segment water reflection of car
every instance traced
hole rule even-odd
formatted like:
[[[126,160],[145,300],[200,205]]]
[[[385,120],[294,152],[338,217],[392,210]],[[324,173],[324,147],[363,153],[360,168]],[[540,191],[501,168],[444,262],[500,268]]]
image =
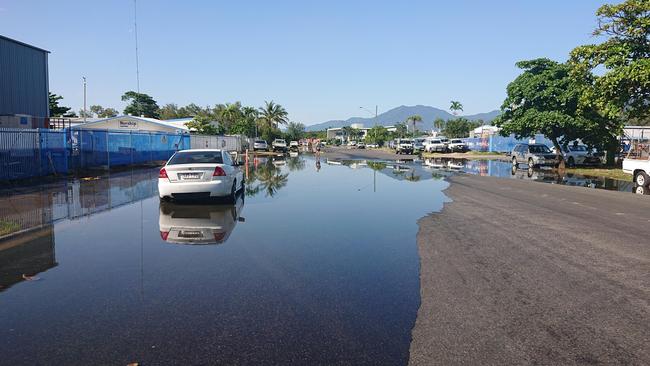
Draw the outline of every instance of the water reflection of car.
[[[557,166],[559,162],[556,155],[552,153],[550,149],[545,144],[517,144],[513,149],[511,153],[511,158],[513,166],[524,163],[531,167],[548,166]]]
[[[160,202],[159,227],[161,239],[166,242],[180,244],[219,244],[226,241],[238,223],[245,221],[241,216],[244,204],[244,194],[238,194],[235,203],[228,205],[224,204],[220,205],[181,204],[168,202]]]
[[[448,169],[457,170],[464,168],[464,164],[463,160],[456,160],[452,159],[447,162]]]
[[[185,150],[176,152],[159,172],[158,186],[159,196],[162,199],[201,199],[219,197],[226,197],[233,202],[236,193],[244,188],[244,179],[243,174],[237,163],[234,162],[227,151],[216,149],[197,149],[195,150]]]
[[[289,145],[289,149],[293,151],[298,151],[299,147],[299,142],[297,141],[291,141]]]
[[[650,188],[647,186],[634,185],[633,191],[635,194],[644,195],[650,195]]]
[[[277,158],[272,160],[272,164],[276,167],[281,167],[286,165],[286,160],[284,159],[277,159]]]
[[[434,158],[436,159],[425,159],[424,164],[425,166],[430,167],[434,169],[442,169],[446,167],[446,164],[444,160],[439,158]]]
[[[587,146],[578,144],[572,144],[565,147],[561,147],[562,155],[568,166],[572,167],[579,165],[599,165],[601,161],[600,157],[596,156]],[[551,151],[555,154],[555,147]]]

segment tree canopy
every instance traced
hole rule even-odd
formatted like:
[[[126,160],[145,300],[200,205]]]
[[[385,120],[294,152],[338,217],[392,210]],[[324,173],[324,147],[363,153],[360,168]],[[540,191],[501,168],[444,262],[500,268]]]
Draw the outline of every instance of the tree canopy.
[[[468,137],[469,133],[475,128],[480,125],[476,122],[472,122],[465,118],[461,117],[447,121],[442,132],[443,135],[450,138],[459,138]]]
[[[142,116],[152,118],[160,118],[158,103],[150,96],[146,94],[133,91],[128,91],[122,95],[121,100],[124,101],[128,101],[129,103],[124,110],[124,113],[136,116]]]
[[[582,84],[583,94],[580,107],[594,108],[605,117],[614,120],[633,118],[642,119],[650,116],[650,0],[628,0],[620,4],[602,6],[597,10],[598,24],[593,34],[605,38],[604,43],[587,45],[575,48],[571,53],[571,62],[573,66],[573,77]],[[590,72],[604,68],[604,73],[594,76]]]
[[[49,104],[50,116],[55,117],[59,117],[66,116],[72,108],[59,105],[59,101],[63,99],[63,97],[59,95],[50,92],[48,93],[49,99]]]

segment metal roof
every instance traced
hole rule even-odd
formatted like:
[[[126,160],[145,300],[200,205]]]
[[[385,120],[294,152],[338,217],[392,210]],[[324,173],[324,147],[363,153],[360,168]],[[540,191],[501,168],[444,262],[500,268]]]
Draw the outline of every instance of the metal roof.
[[[44,52],[49,53],[50,53],[50,51],[31,45],[14,39],[1,35],[0,34],[0,39],[2,39],[21,45],[27,47]]]
[[[112,120],[119,119],[129,118],[145,122],[147,122],[163,126],[169,128],[173,128],[179,130],[186,131],[190,130],[185,126],[180,126],[168,123],[164,121],[153,118],[143,117],[139,117],[128,115],[123,115],[97,120],[77,125],[72,128],[82,128],[87,125],[97,124]]]

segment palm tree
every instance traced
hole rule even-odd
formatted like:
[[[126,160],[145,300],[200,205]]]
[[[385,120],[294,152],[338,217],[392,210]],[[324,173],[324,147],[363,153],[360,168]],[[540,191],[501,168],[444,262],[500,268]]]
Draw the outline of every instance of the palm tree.
[[[449,102],[451,103],[450,109],[456,117],[459,111],[463,111],[463,105],[458,101],[453,101]]]
[[[259,119],[262,124],[270,129],[276,128],[281,124],[283,125],[288,123],[288,114],[285,108],[280,105],[275,103],[272,101],[265,101],[265,106],[259,108]]]
[[[413,115],[409,117],[408,117],[405,122],[407,125],[408,127],[408,123],[411,122],[413,123],[413,133],[415,133],[416,129],[416,123],[418,122],[422,122],[422,117],[419,115]]]
[[[343,126],[341,129],[342,134],[343,132],[344,140],[347,141],[348,141],[350,136],[352,135],[354,128],[353,128],[350,126]]]
[[[410,174],[405,177],[405,180],[412,182],[417,182],[419,181],[421,177],[419,175],[415,175],[415,170],[411,170]]]
[[[439,132],[444,127],[445,123],[445,121],[441,118],[439,117],[434,120],[433,125]]]

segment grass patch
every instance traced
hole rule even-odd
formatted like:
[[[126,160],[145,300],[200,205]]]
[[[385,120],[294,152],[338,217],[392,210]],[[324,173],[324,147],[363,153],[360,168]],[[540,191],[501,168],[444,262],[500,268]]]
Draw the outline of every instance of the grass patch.
[[[581,168],[566,168],[566,173],[573,173],[586,176],[597,177],[602,177],[616,179],[620,180],[631,181],[633,175],[625,173],[622,169],[618,168],[595,168],[583,167]]]
[[[7,235],[20,230],[20,225],[14,222],[8,221],[0,220],[0,236],[2,236]]]

